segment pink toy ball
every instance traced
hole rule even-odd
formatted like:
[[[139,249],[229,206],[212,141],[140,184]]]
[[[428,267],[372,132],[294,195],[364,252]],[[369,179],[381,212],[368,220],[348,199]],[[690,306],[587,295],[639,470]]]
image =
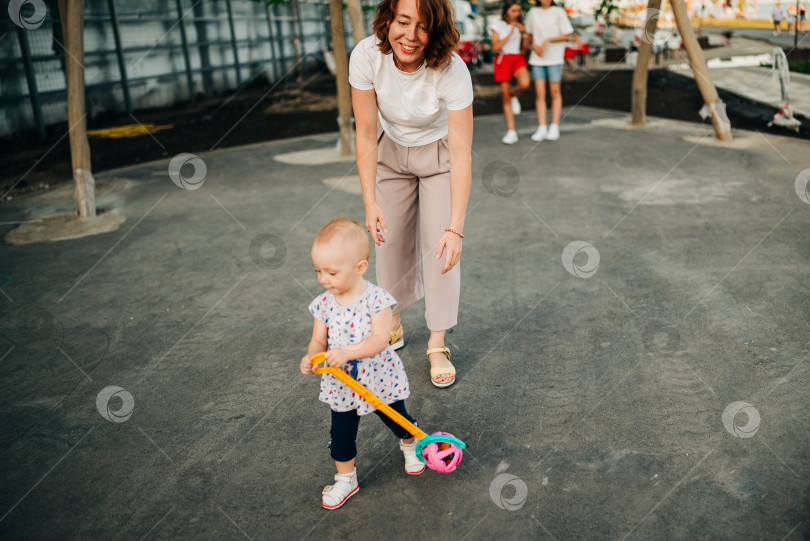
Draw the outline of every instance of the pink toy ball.
[[[430,438],[434,440],[424,446],[422,450],[422,455],[427,466],[439,473],[449,473],[454,471],[461,461],[463,454],[462,449],[466,445],[451,434],[443,432],[437,432],[432,434]]]

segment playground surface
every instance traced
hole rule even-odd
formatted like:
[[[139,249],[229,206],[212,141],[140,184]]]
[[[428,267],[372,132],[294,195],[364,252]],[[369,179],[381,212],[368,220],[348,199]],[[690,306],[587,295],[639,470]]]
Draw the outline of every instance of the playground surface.
[[[335,82],[324,66],[321,72],[312,74],[301,86],[292,81],[246,86],[224,96],[213,96],[190,103],[179,103],[169,108],[136,111],[133,115],[88,116],[93,171],[98,171],[170,157],[180,152],[203,152],[336,130],[337,111]],[[767,68],[745,67],[711,70],[733,127],[810,139],[810,121],[802,113],[810,110],[810,84],[807,76],[791,73],[792,103],[803,124],[798,133],[784,128],[766,126],[781,105],[779,86]],[[0,152],[4,157],[4,166],[0,171],[0,199],[13,198],[48,187],[71,178],[70,151],[66,124],[49,126],[47,140],[40,142],[30,137],[0,139]],[[565,104],[629,112],[632,66],[625,62],[589,66],[587,70],[565,69],[563,76],[562,95]],[[685,55],[680,54],[650,67],[646,106],[648,114],[677,120],[698,121],[703,100],[685,62]],[[771,55],[776,44],[785,39],[757,29],[736,30],[729,44],[717,34],[724,29],[706,27],[716,45],[702,52],[711,63],[723,59]],[[476,116],[499,113],[502,109],[499,86],[494,82],[491,64],[471,72],[476,95],[473,109]],[[529,91],[520,97],[525,113],[534,108],[534,91]],[[686,69],[670,70],[669,65]],[[147,127],[155,133],[144,134]],[[799,46],[808,46],[806,38]]]
[[[773,63],[773,52],[776,47],[782,47],[786,51],[793,53],[792,36],[773,36],[768,30],[723,27],[710,29],[706,27],[706,34],[729,30],[733,30],[734,35],[727,43],[703,51],[709,67],[711,80],[718,88],[763,104],[767,104],[777,110],[782,107],[780,82],[777,73],[770,67],[760,67],[758,63],[769,64]],[[810,116],[810,75],[793,71],[789,75],[789,82],[788,86],[792,110],[805,121],[805,131],[807,120]],[[681,66],[674,65],[670,66],[675,72],[690,77],[695,77],[690,68],[685,61]],[[805,33],[799,40],[799,48],[810,49],[810,41]],[[806,55],[808,51],[795,51]],[[675,58],[670,64],[677,62]]]
[[[0,298],[0,431],[2,437],[0,535],[4,539],[557,539],[802,539],[810,536],[808,399],[810,222],[810,145],[806,141],[737,130],[733,144],[717,144],[709,126],[650,118],[646,129],[629,129],[625,114],[583,107],[564,108],[560,141],[532,143],[534,112],[519,115],[519,144],[502,146],[503,120],[499,114],[475,118],[473,181],[465,230],[460,324],[447,335],[459,381],[447,390],[431,387],[424,353],[427,337],[421,302],[403,312],[406,346],[400,351],[413,391],[407,407],[426,431],[450,431],[469,445],[457,472],[406,476],[397,443],[377,418],[363,419],[358,439],[360,491],[339,511],[320,509],[320,493],[335,471],[327,452],[329,408],[317,400],[318,378],[297,371],[312,328],[307,305],[320,290],[309,259],[310,242],[321,226],[336,216],[364,219],[353,160],[328,161],[335,133],[198,153],[201,161],[178,170],[166,159],[98,174],[98,207],[126,218],[116,231],[89,237],[28,245],[0,245],[3,280]],[[3,237],[14,225],[74,209],[69,188],[1,203]]]

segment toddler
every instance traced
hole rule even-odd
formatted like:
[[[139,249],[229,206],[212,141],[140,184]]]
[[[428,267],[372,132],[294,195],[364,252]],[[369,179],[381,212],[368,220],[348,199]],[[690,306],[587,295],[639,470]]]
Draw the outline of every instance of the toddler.
[[[327,289],[308,306],[314,318],[312,337],[306,355],[301,360],[300,369],[303,374],[313,373],[310,356],[325,351],[327,364],[344,370],[409,421],[416,423],[406,411],[404,401],[410,394],[407,377],[400,359],[389,347],[390,331],[396,301],[384,290],[366,281],[363,276],[368,267],[370,244],[365,230],[355,221],[339,217],[325,226],[316,237],[311,252],[312,261],[320,283]],[[322,374],[319,399],[331,406],[331,454],[336,466],[335,484],[325,487],[322,493],[322,506],[327,509],[337,509],[359,490],[355,465],[357,432],[360,417],[374,411],[400,440],[400,446],[405,458],[405,472],[413,475],[422,473],[426,466],[416,457],[416,439],[388,417],[377,410],[331,374]]]

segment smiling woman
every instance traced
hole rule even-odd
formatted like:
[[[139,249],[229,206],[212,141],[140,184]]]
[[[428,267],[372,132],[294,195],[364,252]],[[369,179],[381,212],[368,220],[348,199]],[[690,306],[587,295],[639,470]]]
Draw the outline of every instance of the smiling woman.
[[[449,0],[383,0],[378,6],[373,35],[360,42],[352,52],[349,77],[356,125],[356,154],[366,216],[366,226],[376,245],[377,283],[392,294],[398,303],[392,326],[390,345],[394,350],[405,345],[399,310],[425,297],[427,325],[430,331],[427,354],[431,369],[431,383],[437,387],[447,387],[455,382],[455,369],[450,361],[450,350],[443,344],[446,330],[456,325],[460,290],[460,267],[464,223],[471,181],[472,108],[473,90],[468,69],[455,51],[459,38]],[[424,284],[418,269],[422,260]]]
[[[389,54],[394,50],[396,59],[402,66],[419,61],[416,65],[405,71],[416,71],[423,60],[429,68],[437,68],[449,61],[458,44],[459,34],[452,17],[452,8],[447,0],[403,0],[399,1],[385,0],[378,5],[377,15],[373,24],[374,33],[379,40],[380,51],[384,54]],[[408,36],[409,28],[415,28],[416,32],[413,36]]]

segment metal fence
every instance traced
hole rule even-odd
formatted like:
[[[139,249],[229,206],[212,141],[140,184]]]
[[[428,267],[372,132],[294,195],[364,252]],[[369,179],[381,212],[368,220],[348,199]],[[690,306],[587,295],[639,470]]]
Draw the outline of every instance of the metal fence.
[[[273,5],[247,0],[87,0],[85,8],[84,57],[87,109],[89,118],[108,112],[130,112],[141,109],[170,106],[178,102],[226,92],[256,79],[273,83],[290,76],[324,69],[322,48],[332,48],[328,0],[288,0],[285,4]],[[47,126],[66,121],[67,106],[64,64],[65,56],[57,0],[5,0],[8,16],[0,14],[0,136],[35,131],[39,139],[45,139]],[[344,21],[346,29],[350,28],[347,16]],[[351,46],[351,32],[345,37]]]

